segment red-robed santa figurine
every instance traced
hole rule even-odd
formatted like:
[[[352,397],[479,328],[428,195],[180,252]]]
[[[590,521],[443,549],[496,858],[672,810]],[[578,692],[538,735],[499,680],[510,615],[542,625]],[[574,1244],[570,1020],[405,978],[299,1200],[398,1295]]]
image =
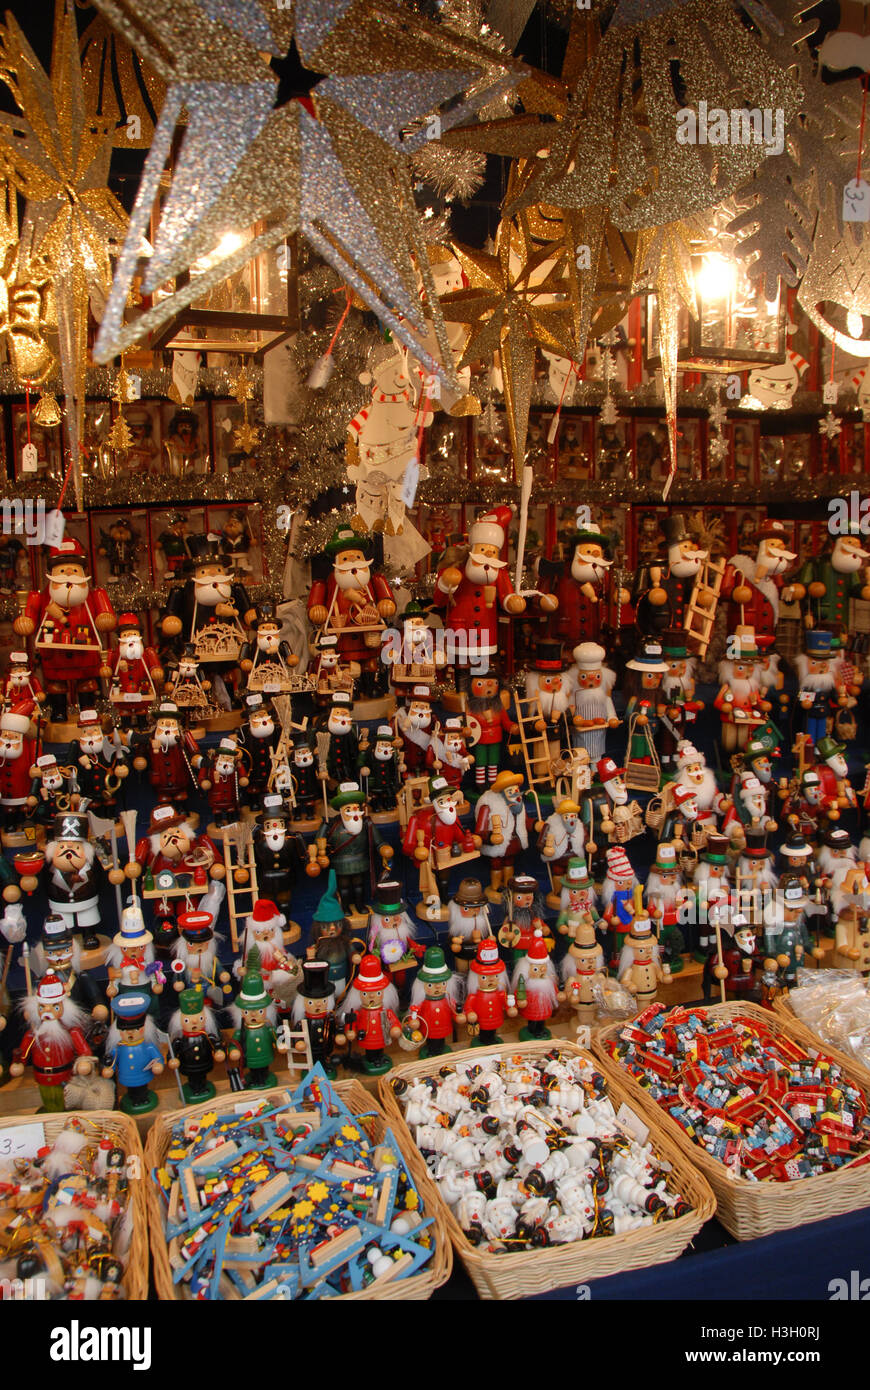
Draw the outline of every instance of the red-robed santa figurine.
[[[85,551],[77,540],[69,537],[50,550],[47,562],[48,578],[42,592],[33,591],[29,594],[25,610],[13,623],[13,632],[22,637],[35,636],[35,647],[41,661],[52,718],[58,721],[66,720],[70,699],[81,701],[83,696],[92,696],[98,689],[98,678],[111,674],[103,647],[103,635],[115,629],[117,619],[107,592],[102,587],[91,588]]]
[[[141,623],[135,614],[126,611],[118,620],[117,647],[112,656],[112,666],[110,699],[122,723],[127,724],[135,720],[141,727],[152,705],[158,701],[158,688],[164,679],[164,673],[154,649],[144,645]]]
[[[214,842],[205,834],[199,835],[184,814],[177,812],[172,805],[157,805],[152,812],[147,836],[141,838],[136,845],[135,858],[127,867],[127,876],[136,877],[145,869],[150,869],[158,887],[157,878],[162,871],[168,870],[174,875],[185,873],[193,877],[192,893],[205,893],[209,878],[222,880],[226,873],[223,858]],[[183,905],[185,899],[177,899]]]
[[[584,642],[599,642],[608,616],[608,601],[610,590],[610,571],[613,561],[607,556],[608,542],[598,526],[591,524],[579,528],[570,540],[571,550],[570,564],[543,559],[539,567],[541,590],[558,599],[558,608],[548,621],[548,635],[570,649]],[[619,596],[626,605],[631,595],[624,589]]]
[[[0,714],[0,822],[4,833],[23,829],[37,749],[36,739],[27,736],[31,729],[31,720],[34,710],[33,701],[22,700]]]
[[[754,558],[740,553],[729,558],[719,596],[729,600],[728,617],[728,631],[733,632],[743,625],[753,626],[757,645],[763,650],[773,645],[781,598],[786,602],[803,599],[806,591],[802,584],[784,585],[783,576],[797,560],[796,554],[787,549],[785,543],[785,526],[781,521],[767,520],[760,527],[756,535],[757,549]]]
[[[185,801],[197,779],[194,770],[200,765],[202,759],[197,742],[189,731],[182,729],[177,706],[169,701],[160,705],[153,733],[147,743],[139,749],[133,765],[140,770],[148,766],[149,780],[159,802]]]
[[[41,705],[45,701],[46,697],[39,680],[32,674],[27,652],[14,651],[9,654],[9,668],[0,682],[0,703],[5,707],[22,700],[29,699]]]
[[[507,570],[507,561],[501,558],[512,513],[508,506],[500,506],[483,516],[470,527],[469,549],[463,570],[451,565],[439,571],[433,597],[433,605],[444,612],[444,627],[466,635],[467,648],[457,651],[457,676],[495,655],[498,644],[498,615],[500,609],[514,617],[525,612],[526,600],[514,592]],[[556,607],[556,600],[548,596],[541,604],[548,612]]]
[[[462,826],[459,820],[454,790],[443,776],[430,777],[428,792],[430,804],[415,811],[409,820],[403,840],[403,853],[409,858],[421,863],[427,859],[434,848],[433,867],[442,903],[447,900],[451,865],[438,867],[437,851],[445,851],[453,857],[473,853],[481,844],[480,838]]]
[[[368,696],[374,694],[380,663],[381,633],[386,623],[396,612],[395,596],[388,582],[381,574],[372,572],[371,543],[348,527],[337,529],[324,551],[333,560],[333,572],[327,580],[314,580],[307,600],[309,621],[324,634],[336,634],[342,666],[355,662],[361,667],[361,692]]]

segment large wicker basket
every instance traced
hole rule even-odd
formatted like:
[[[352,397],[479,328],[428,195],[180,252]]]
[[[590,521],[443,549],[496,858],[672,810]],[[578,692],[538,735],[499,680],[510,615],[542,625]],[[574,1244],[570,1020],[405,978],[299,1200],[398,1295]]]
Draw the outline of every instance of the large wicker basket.
[[[865,1092],[870,1096],[870,1071],[854,1058],[826,1041],[823,1037],[796,1016],[789,995],[779,995],[774,999],[773,1008],[778,1017],[787,1021],[797,1037],[805,1046],[821,1050],[848,1070],[860,1083]]]
[[[147,1219],[144,1172],[145,1163],[142,1145],[135,1122],[120,1112],[95,1110],[51,1113],[4,1119],[0,1123],[0,1132],[36,1123],[42,1123],[47,1143],[52,1143],[72,1118],[81,1122],[86,1133],[92,1133],[96,1142],[108,1137],[125,1153],[127,1160],[128,1202],[132,1215],[132,1235],[126,1257],[122,1286],[127,1301],[145,1301],[148,1296],[148,1256]]]
[[[556,1039],[529,1043],[512,1043],[479,1050],[473,1049],[398,1067],[380,1081],[380,1094],[386,1114],[399,1139],[418,1187],[443,1212],[450,1238],[482,1300],[515,1299],[677,1259],[704,1223],[714,1215],[715,1201],[707,1183],[657,1124],[649,1126],[655,1152],[672,1165],[673,1184],[693,1210],[675,1219],[616,1236],[595,1238],[555,1247],[512,1253],[485,1253],[471,1244],[439,1191],[413,1139],[391,1087],[393,1079],[414,1080],[438,1074],[444,1065],[462,1061],[481,1061],[484,1056],[520,1055],[531,1060],[542,1056],[556,1047],[563,1052],[582,1057],[597,1067],[597,1060],[571,1041]],[[607,1089],[616,1109],[624,1101],[632,1104],[627,1086],[606,1072]]]
[[[593,1039],[593,1050],[611,1075],[619,1077],[628,1088],[632,1103],[649,1119],[657,1118],[681,1149],[707,1178],[717,1198],[717,1219],[740,1242],[846,1213],[870,1204],[870,1164],[848,1164],[836,1171],[786,1182],[758,1181],[732,1176],[726,1167],[689,1138],[678,1123],[650,1097],[644,1088],[605,1050],[608,1042],[618,1038],[624,1023],[616,1023],[601,1030]],[[754,1004],[735,1002],[704,1007],[703,1012],[724,1024],[741,1015],[763,1023],[771,1030],[807,1047],[808,1035],[814,1048],[819,1046],[818,1040],[801,1026]],[[840,1056],[844,1070],[862,1090],[866,1089],[855,1064]]]
[[[155,1286],[160,1300],[184,1300],[188,1298],[186,1286],[173,1283],[164,1226],[164,1205],[151,1175],[153,1168],[161,1165],[170,1143],[171,1131],[180,1118],[191,1119],[210,1111],[232,1111],[237,1104],[246,1100],[278,1101],[290,1092],[284,1088],[233,1093],[181,1111],[159,1116],[149,1132],[145,1148],[146,1194]],[[447,1281],[452,1271],[452,1251],[442,1211],[426,1192],[420,1191],[422,1210],[425,1216],[434,1218],[434,1255],[419,1273],[403,1280],[395,1280],[372,1292],[364,1290],[339,1296],[343,1301],[372,1299],[420,1301],[430,1298],[433,1292]],[[363,1123],[371,1139],[380,1143],[389,1125],[373,1096],[356,1078],[331,1084],[352,1114],[359,1115],[374,1111]],[[395,1137],[410,1170],[410,1148],[397,1133]]]

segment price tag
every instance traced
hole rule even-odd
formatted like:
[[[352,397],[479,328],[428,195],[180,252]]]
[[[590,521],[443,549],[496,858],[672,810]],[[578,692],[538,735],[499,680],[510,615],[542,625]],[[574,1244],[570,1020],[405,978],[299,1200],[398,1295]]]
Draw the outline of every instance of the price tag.
[[[33,1158],[46,1144],[44,1125],[38,1122],[11,1128],[0,1131],[0,1159],[20,1158]]]
[[[138,692],[124,692],[123,698],[123,702],[131,703],[135,703],[140,701],[142,697]]]
[[[47,514],[45,521],[45,532],[44,545],[52,547],[59,547],[63,539],[65,527],[65,517],[61,511],[55,509]]]
[[[616,1114],[617,1123],[632,1135],[641,1145],[645,1143],[649,1134],[649,1128],[627,1104],[623,1102]]]
[[[38,466],[38,451],[36,446],[32,443],[26,443],[22,449],[21,458],[22,473],[33,473],[37,472]]]
[[[857,222],[865,222],[870,221],[870,185],[863,179],[853,179],[844,186],[842,215],[844,221]]]
[[[127,377],[127,401],[134,401],[141,399],[141,376],[137,373],[130,373]]]
[[[837,383],[833,381],[826,381],[823,387],[823,403],[827,405],[834,405],[837,403],[839,387]]]
[[[406,468],[401,493],[401,500],[407,509],[413,507],[416,496],[420,472],[419,461],[415,458],[410,461]]]
[[[263,686],[263,692],[267,694],[274,694],[281,693],[281,684],[278,682],[266,682]]]

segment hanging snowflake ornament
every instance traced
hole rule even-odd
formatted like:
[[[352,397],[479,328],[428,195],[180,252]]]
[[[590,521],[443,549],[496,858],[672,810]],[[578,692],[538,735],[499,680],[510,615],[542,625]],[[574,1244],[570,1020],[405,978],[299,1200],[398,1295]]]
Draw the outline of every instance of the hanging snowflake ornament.
[[[717,396],[715,400],[708,410],[708,418],[709,426],[715,429],[721,433],[727,419],[727,409],[717,391]]]
[[[834,440],[840,435],[842,427],[841,423],[835,416],[832,410],[829,408],[826,414],[819,422],[819,432],[821,436],[830,440]]]
[[[413,352],[447,383],[452,384],[451,360],[424,251],[425,232],[415,208],[408,156],[518,80],[523,65],[387,0],[296,0],[291,6],[260,0],[213,3],[209,0],[95,0],[99,9],[167,84],[167,94],[150,149],[95,350],[101,363],[155,330],[256,256],[299,232]],[[129,286],[141,271],[144,295],[170,292],[125,323]],[[431,322],[442,358],[436,362],[424,345]],[[154,211],[162,195],[153,247],[148,247]],[[162,184],[172,155],[169,191]],[[426,297],[419,294],[418,266]]]

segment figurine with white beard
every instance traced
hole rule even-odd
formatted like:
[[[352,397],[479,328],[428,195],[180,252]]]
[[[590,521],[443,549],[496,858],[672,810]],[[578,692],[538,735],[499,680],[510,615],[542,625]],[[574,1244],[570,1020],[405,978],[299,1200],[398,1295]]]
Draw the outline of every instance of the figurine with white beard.
[[[256,946],[264,985],[275,1002],[279,1015],[287,1015],[291,1011],[302,976],[302,970],[298,960],[286,952],[284,934],[287,920],[274,901],[260,897],[254,903],[252,912],[245,920],[245,929],[241,944],[241,953],[233,966],[233,973],[240,981],[248,970],[250,949]]]
[[[306,850],[301,835],[289,832],[287,815],[281,794],[269,793],[262,799],[263,817],[255,830],[253,841],[258,887],[262,895],[288,909],[297,873],[306,858]]]
[[[549,1039],[552,1035],[546,1024],[556,1011],[559,1003],[564,1001],[565,993],[560,989],[556,970],[549,956],[542,933],[537,931],[527,953],[517,960],[511,979],[511,991],[516,996],[517,1010],[526,1022],[519,1034],[520,1040],[534,1040]]]
[[[728,639],[728,649],[734,651],[735,655],[719,662],[718,671],[720,689],[714,701],[714,707],[720,712],[722,748],[728,755],[746,747],[764,723],[771,704],[763,699],[759,685],[760,654],[751,629],[742,629]]]
[[[839,710],[846,707],[849,698],[839,673],[831,631],[816,629],[806,632],[806,651],[794,659],[798,682],[796,707],[803,715],[805,736],[817,745],[827,736],[829,724]]]
[[[488,905],[481,883],[477,879],[463,878],[449,904],[447,934],[457,970],[465,974],[469,968],[469,962],[475,958],[479,942],[492,936]]]
[[[570,564],[543,559],[538,567],[541,592],[552,597],[559,604],[548,620],[548,637],[560,642],[569,650],[583,643],[599,643],[608,617],[608,602],[610,595],[610,572],[613,562],[607,555],[608,541],[597,525],[581,525],[569,541],[571,549]],[[627,603],[630,596],[626,589],[619,594],[620,602]]]
[[[721,831],[729,837],[732,849],[745,847],[747,834],[750,828],[757,827],[766,833],[777,829],[777,823],[767,815],[767,797],[763,785],[753,773],[747,772],[740,777],[734,786],[732,803],[723,817]]]
[[[425,772],[432,739],[432,712],[431,708],[432,694],[428,685],[412,686],[408,702],[398,707],[395,718],[397,736],[402,740],[402,751],[399,771],[403,775],[421,775]]]
[[[607,729],[617,727],[619,723],[611,695],[616,673],[605,665],[606,653],[603,647],[594,642],[583,642],[573,649],[574,668],[570,682],[572,695],[571,734],[572,747],[586,749],[592,762],[604,756]]]
[[[694,745],[686,740],[678,745],[676,757],[677,770],[676,783],[687,787],[695,794],[698,806],[698,823],[707,831],[716,829],[719,815],[725,808],[725,800],[718,788],[714,771],[707,766],[705,757]]]
[[[163,637],[175,639],[183,634],[182,641],[193,642],[198,658],[204,655],[202,648],[210,646],[209,630],[225,625],[232,635],[221,647],[219,652],[209,650],[208,655],[222,663],[236,663],[245,639],[243,624],[250,626],[256,618],[256,611],[244,586],[236,581],[221,548],[221,537],[211,534],[197,538],[191,576],[182,585],[171,588],[161,623]]]
[[[572,704],[571,677],[565,673],[561,652],[561,643],[546,641],[536,643],[534,655],[534,667],[525,674],[525,696],[530,699],[539,698],[541,707],[541,718],[535,720],[534,729],[546,738],[550,757],[554,762],[558,760],[562,749],[568,746],[570,736],[567,716]]]
[[[842,888],[848,874],[855,867],[858,857],[856,848],[852,845],[847,831],[839,827],[830,827],[824,834],[823,843],[818,851],[817,858],[818,880],[827,891],[828,896],[835,913],[839,910]]]
[[[662,655],[667,667],[660,688],[665,707],[659,716],[660,724],[657,745],[663,771],[666,775],[672,770],[678,745],[692,730],[698,715],[704,707],[704,703],[695,699],[695,658],[689,657],[684,630],[664,633],[662,641]]]
[[[375,694],[381,667],[379,654],[385,622],[396,613],[396,603],[392,589],[382,574],[373,572],[370,541],[346,527],[337,529],[324,552],[333,562],[333,571],[327,580],[316,579],[312,584],[308,600],[308,615],[320,638],[329,633],[337,635],[340,659],[343,667],[355,662],[359,667],[361,690],[367,697]]]
[[[250,694],[245,698],[249,718],[238,734],[238,741],[247,754],[248,761],[247,776],[247,798],[250,805],[255,806],[259,804],[267,789],[278,741],[275,720],[270,706],[263,703],[263,697],[258,694]]]
[[[870,586],[862,574],[870,560],[870,553],[863,548],[855,533],[837,535],[830,552],[807,561],[798,574],[798,580],[806,589],[805,619],[812,627],[824,626],[837,636],[849,626],[849,598],[870,599]]]
[[[610,806],[601,820],[601,828],[611,844],[622,844],[642,834],[644,830],[643,814],[639,802],[630,798],[624,779],[624,769],[617,766],[613,759],[606,757],[599,760],[596,766],[599,783],[604,787]]]
[[[128,612],[121,615],[118,624],[117,648],[113,656],[110,699],[123,726],[133,722],[140,728],[144,726],[150,707],[158,700],[158,688],[164,679],[164,673],[154,648],[145,646],[140,621],[136,615]]]
[[[632,600],[636,606],[636,620],[638,628],[644,636],[657,636],[669,629],[682,628],[696,580],[708,556],[708,552],[700,548],[686,533],[684,517],[680,513],[667,517],[667,557],[644,565],[637,572]]]
[[[740,553],[731,557],[727,564],[720,592],[721,597],[729,600],[727,621],[729,631],[734,632],[741,626],[748,625],[754,629],[758,646],[763,650],[773,645],[781,598],[784,603],[803,600],[806,591],[802,583],[784,584],[784,577],[798,557],[785,546],[785,526],[781,521],[767,520],[760,527],[756,537],[757,549],[754,558]]]

